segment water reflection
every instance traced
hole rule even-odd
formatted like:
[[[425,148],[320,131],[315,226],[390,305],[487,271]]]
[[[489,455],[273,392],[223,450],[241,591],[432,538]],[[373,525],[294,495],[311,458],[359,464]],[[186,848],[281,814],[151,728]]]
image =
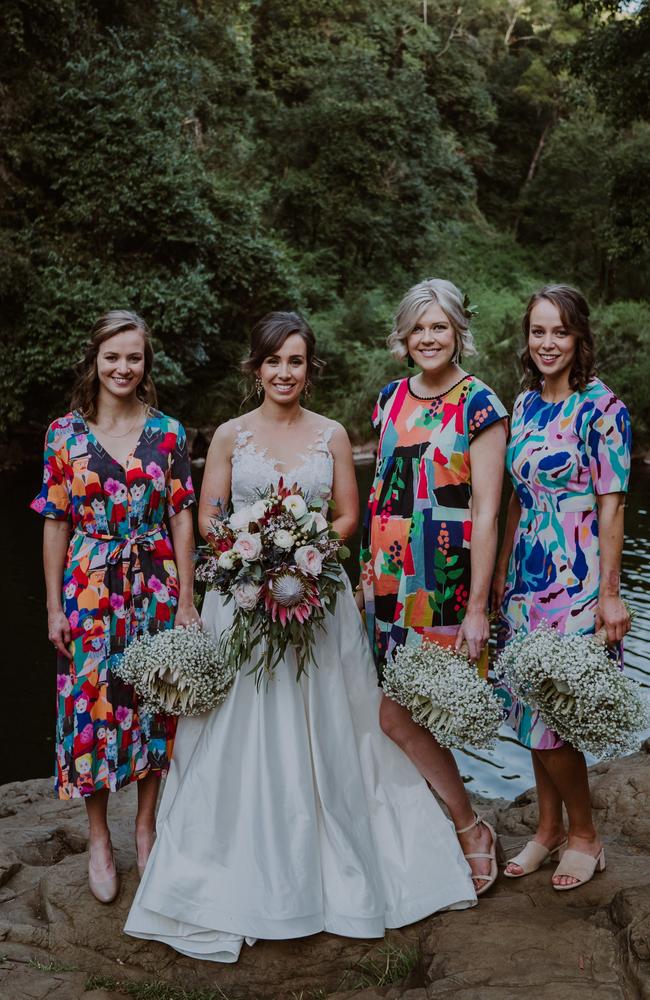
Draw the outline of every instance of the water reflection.
[[[3,677],[4,724],[0,731],[0,783],[51,774],[53,766],[54,696],[54,660],[47,640],[45,607],[41,563],[41,532],[37,517],[26,508],[40,481],[40,467],[36,462],[15,472],[3,474],[3,489],[0,493],[0,513],[6,529],[3,544],[4,559],[2,606],[5,610],[5,659]],[[637,466],[634,470],[626,520],[627,539],[623,560],[623,593],[636,612],[632,633],[626,644],[626,671],[650,689],[650,518],[647,505],[650,492],[650,467]],[[482,794],[512,798],[533,784],[529,753],[517,744],[509,729],[505,729],[494,751],[468,751],[456,754],[461,771],[471,789]],[[372,478],[372,468],[364,466],[357,471],[362,498],[367,496]],[[350,564],[351,575],[356,578],[356,552]]]

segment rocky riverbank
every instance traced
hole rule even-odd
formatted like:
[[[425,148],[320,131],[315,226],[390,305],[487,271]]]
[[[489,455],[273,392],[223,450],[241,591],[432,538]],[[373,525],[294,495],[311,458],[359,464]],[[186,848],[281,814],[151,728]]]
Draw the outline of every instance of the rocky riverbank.
[[[598,823],[607,845],[607,870],[578,891],[558,895],[549,886],[550,866],[523,880],[501,880],[474,910],[439,915],[390,936],[387,942],[357,941],[324,934],[291,942],[261,942],[244,952],[237,966],[220,966],[187,959],[161,945],[127,938],[120,932],[137,884],[132,840],[133,788],[121,793],[111,801],[112,827],[123,887],[116,903],[103,907],[90,896],[86,883],[86,833],[84,804],[54,801],[47,778],[4,785],[0,793],[0,1000],[117,1000],[128,995],[147,1000],[430,1000],[449,997],[455,1000],[650,1000],[650,740],[638,754],[592,768],[593,801]],[[514,852],[530,834],[535,822],[535,794],[527,792],[511,804],[501,800],[477,802],[477,807],[495,820],[508,853]]]

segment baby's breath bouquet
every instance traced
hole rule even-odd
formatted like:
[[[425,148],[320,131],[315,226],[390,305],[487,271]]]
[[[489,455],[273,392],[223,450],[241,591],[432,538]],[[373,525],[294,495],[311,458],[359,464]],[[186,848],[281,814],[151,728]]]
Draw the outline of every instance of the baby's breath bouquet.
[[[393,659],[386,664],[383,675],[383,690],[388,697],[407,708],[415,722],[430,730],[440,745],[451,748],[460,748],[468,744],[481,748],[490,746],[496,738],[503,715],[501,706],[490,685],[480,677],[475,666],[460,654],[433,641],[428,641],[419,646],[402,646],[398,648]]]
[[[210,552],[197,568],[196,578],[221,593],[234,604],[233,625],[223,633],[219,647],[221,653],[236,670],[249,661],[258,685],[264,675],[270,676],[289,648],[295,651],[298,680],[312,659],[316,628],[323,628],[326,612],[334,612],[337,594],[345,585],[341,562],[350,553],[332,530],[323,511],[327,506],[325,501],[307,499],[296,485],[289,489],[281,481],[261,493],[258,500],[226,517],[214,520],[208,539]],[[251,659],[258,649],[257,659]]]
[[[608,654],[603,636],[577,633],[563,634],[543,621],[533,632],[517,635],[506,645],[497,662],[497,669],[517,697],[539,711],[545,725],[556,732],[562,740],[580,750],[601,758],[612,757],[635,749],[639,745],[634,736],[650,724],[648,706],[637,683],[623,675],[616,662]]]
[[[234,677],[232,666],[219,654],[216,644],[197,624],[164,630],[137,638],[127,646],[121,662],[114,670],[117,675],[135,688],[140,703],[145,710],[172,715],[192,716],[202,714],[224,701]]]

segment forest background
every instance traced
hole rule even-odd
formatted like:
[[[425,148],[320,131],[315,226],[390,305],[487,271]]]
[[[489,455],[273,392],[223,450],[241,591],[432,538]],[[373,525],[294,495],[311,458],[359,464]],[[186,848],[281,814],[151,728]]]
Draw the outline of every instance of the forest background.
[[[109,307],[139,310],[154,331],[157,353],[155,375],[163,408],[191,424],[215,423],[237,412],[242,395],[238,366],[250,325],[269,309],[298,308],[311,320],[327,365],[311,404],[343,422],[357,441],[368,437],[368,417],[378,388],[400,370],[384,348],[395,306],[411,283],[433,275],[453,279],[479,308],[473,328],[481,353],[470,365],[510,404],[517,390],[521,316],[530,292],[549,280],[576,283],[592,301],[601,374],[632,410],[637,445],[650,444],[650,2],[504,0],[3,0],[0,16],[0,381],[0,431],[46,423],[61,411],[70,388],[73,366],[94,319]]]

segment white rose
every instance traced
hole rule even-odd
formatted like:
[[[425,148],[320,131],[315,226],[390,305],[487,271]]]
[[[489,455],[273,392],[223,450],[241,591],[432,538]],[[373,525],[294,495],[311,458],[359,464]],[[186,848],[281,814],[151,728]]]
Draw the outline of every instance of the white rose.
[[[218,565],[223,569],[229,570],[233,569],[239,558],[232,548],[221,553],[218,559]]]
[[[294,555],[296,565],[303,571],[315,577],[321,573],[323,561],[322,555],[316,547],[312,545],[308,545],[297,548]]]
[[[238,584],[233,588],[232,592],[234,599],[238,606],[244,610],[249,611],[254,609],[259,598],[261,588],[251,583],[245,584]]]
[[[262,518],[267,512],[268,506],[267,502],[263,500],[259,500],[252,504],[250,509],[252,516],[254,520],[258,520]]]
[[[291,494],[282,499],[282,504],[287,510],[291,512],[296,519],[301,518],[307,511],[307,506],[303,498],[297,494]]]
[[[273,540],[274,545],[279,548],[287,550],[291,548],[294,543],[293,535],[288,531],[284,529],[279,529],[274,533]]]
[[[329,525],[327,520],[320,512],[316,512],[311,514],[311,527],[315,528],[317,532],[321,532],[328,529]]]
[[[259,534],[253,534],[243,531],[237,538],[233,546],[233,550],[245,560],[249,562],[254,561],[259,558],[262,551],[262,543]]]
[[[251,520],[255,520],[250,507],[243,507],[232,514],[229,520],[230,527],[235,531],[239,531],[247,529]]]

